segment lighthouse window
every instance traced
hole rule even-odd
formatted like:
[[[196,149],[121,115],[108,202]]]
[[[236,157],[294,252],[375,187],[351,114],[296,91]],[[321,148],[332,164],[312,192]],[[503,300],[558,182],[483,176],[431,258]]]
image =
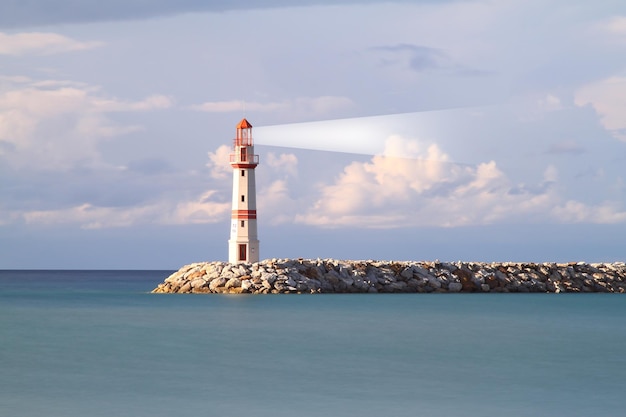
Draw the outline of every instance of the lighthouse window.
[[[245,227],[245,222],[243,219],[241,222],[241,227]]]
[[[241,176],[244,177],[245,175],[245,170],[241,170]]]
[[[245,196],[243,195],[241,195],[241,202],[245,202]]]

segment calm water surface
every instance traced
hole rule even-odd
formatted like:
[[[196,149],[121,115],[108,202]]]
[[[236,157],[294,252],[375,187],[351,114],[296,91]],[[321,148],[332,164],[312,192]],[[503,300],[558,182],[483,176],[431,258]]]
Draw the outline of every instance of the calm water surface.
[[[148,294],[172,271],[0,271],[0,416],[25,417],[146,416],[360,416],[419,417],[624,416],[626,383],[626,297],[618,294],[518,294],[286,295],[249,296]]]

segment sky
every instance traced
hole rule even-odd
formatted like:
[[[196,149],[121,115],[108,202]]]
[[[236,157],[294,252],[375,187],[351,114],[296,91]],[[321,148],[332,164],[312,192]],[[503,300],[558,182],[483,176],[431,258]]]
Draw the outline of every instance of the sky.
[[[232,179],[228,158],[237,123],[245,116],[252,124],[260,164],[257,169],[257,201],[261,258],[314,258],[405,260],[556,262],[582,261],[593,262],[625,261],[626,233],[626,5],[622,0],[587,0],[313,1],[290,1],[110,0],[3,0],[0,4],[0,269],[175,269],[191,262],[227,260]]]

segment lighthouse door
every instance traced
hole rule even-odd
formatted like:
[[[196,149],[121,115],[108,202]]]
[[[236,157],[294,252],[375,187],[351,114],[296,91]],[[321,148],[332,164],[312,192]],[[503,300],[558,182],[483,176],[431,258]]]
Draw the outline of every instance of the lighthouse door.
[[[239,244],[239,260],[242,261],[246,261],[247,244]]]

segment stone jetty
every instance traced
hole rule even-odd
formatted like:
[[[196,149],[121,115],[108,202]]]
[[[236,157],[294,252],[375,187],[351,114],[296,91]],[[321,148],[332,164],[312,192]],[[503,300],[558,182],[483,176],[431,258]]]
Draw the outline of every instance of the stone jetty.
[[[501,263],[418,261],[401,262],[397,261],[356,261],[325,259],[269,259],[253,264],[232,264],[224,262],[211,262],[195,263],[184,266],[168,277],[151,292],[156,293],[245,293],[256,294],[303,293],[457,293],[461,292],[506,293],[539,292],[543,293],[578,292],[626,292],[626,264],[622,262],[610,263],[521,263],[507,262]]]

